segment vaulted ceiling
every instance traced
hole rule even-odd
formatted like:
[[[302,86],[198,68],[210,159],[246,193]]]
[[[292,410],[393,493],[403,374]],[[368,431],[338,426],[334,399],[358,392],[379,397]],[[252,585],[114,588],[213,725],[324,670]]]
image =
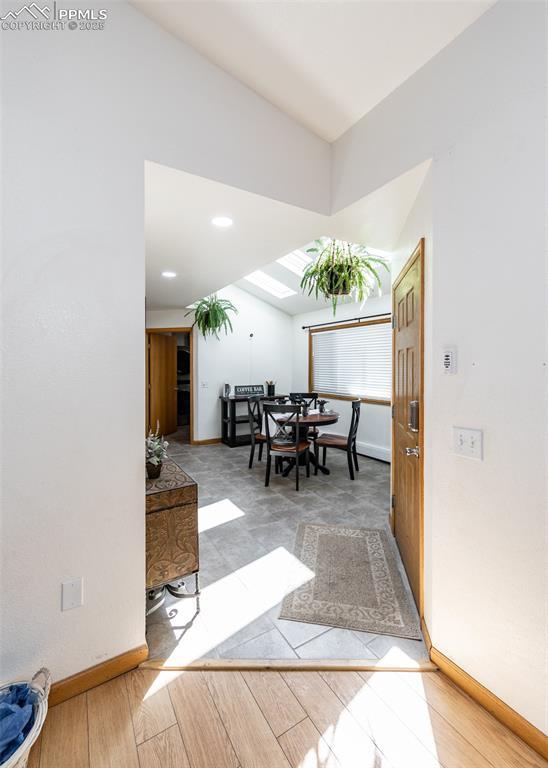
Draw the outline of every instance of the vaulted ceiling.
[[[336,139],[455,38],[493,4],[493,0],[358,0],[351,2],[336,0],[317,1],[309,0],[279,2],[239,0],[189,2],[185,0],[133,0],[133,4],[153,20],[328,142]]]
[[[494,0],[334,0],[238,1],[132,0],[134,6],[326,141],[335,140],[441,50],[492,5]],[[280,299],[243,279],[258,268],[296,290],[300,279],[276,260],[323,234],[390,251],[394,246],[424,178],[429,163],[421,165],[332,216],[325,216],[173,169],[149,163],[146,169],[146,208],[147,308],[175,308],[185,306],[233,282],[292,315],[321,307],[321,303],[298,292]],[[211,226],[211,217],[229,214],[235,224],[224,231]],[[165,270],[176,272],[178,277],[168,280],[160,275]]]
[[[233,283],[289,314],[296,314],[320,308],[326,304],[299,292],[299,277],[278,263],[278,259],[324,235],[364,244],[377,250],[389,252],[393,249],[428,170],[429,162],[425,162],[333,216],[326,216],[197,176],[153,163],[145,163],[146,296],[148,309],[175,308],[185,307],[200,298]],[[259,269],[293,289],[295,293],[285,298],[278,298],[244,279],[246,275]],[[234,224],[226,229],[219,229],[210,221],[217,216],[229,216]],[[176,272],[176,278],[161,277],[163,271]]]

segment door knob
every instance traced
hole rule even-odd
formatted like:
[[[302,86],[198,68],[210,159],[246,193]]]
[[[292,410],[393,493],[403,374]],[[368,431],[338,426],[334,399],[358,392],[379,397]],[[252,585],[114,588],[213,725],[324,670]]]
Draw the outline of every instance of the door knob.
[[[405,449],[405,453],[408,457],[409,456],[419,457],[420,453],[419,445],[414,447],[410,448],[411,447],[406,447]]]

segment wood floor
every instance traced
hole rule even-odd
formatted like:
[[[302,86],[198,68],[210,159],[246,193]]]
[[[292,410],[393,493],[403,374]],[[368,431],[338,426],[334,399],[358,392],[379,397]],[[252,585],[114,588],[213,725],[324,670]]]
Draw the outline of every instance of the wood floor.
[[[440,673],[227,671],[161,673],[138,669],[50,709],[40,740],[32,750],[28,768],[519,768],[547,766],[545,761],[459,690]]]

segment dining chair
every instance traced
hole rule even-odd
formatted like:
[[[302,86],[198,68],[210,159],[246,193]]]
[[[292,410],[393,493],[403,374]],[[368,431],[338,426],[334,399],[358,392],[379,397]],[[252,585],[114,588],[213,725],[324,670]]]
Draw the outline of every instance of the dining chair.
[[[299,491],[299,465],[301,456],[305,455],[306,474],[310,478],[310,445],[308,439],[302,439],[299,427],[299,419],[301,411],[301,406],[296,404],[279,404],[264,403],[264,413],[267,453],[265,481],[265,486],[269,486],[271,469],[272,455],[275,459],[275,471],[278,472],[281,465],[281,458],[289,458],[295,461],[296,490]]]
[[[316,409],[319,396],[318,393],[312,392],[293,392],[289,394],[291,403],[301,404],[306,403],[308,409],[312,408]],[[319,435],[319,430],[315,427],[309,427],[308,435],[315,443],[315,441]]]
[[[307,393],[303,392],[290,392],[289,397],[291,402],[297,404],[305,402],[309,408],[317,408],[318,393],[310,392]]]
[[[261,396],[257,395],[248,398],[248,415],[251,440],[251,444],[249,462],[249,469],[252,469],[255,450],[256,445],[259,445],[258,461],[262,461],[263,446],[266,441],[266,438],[262,431]]]
[[[355,480],[354,469],[359,472],[356,444],[357,433],[360,419],[361,402],[358,398],[357,400],[352,401],[352,414],[349,432],[347,436],[334,434],[324,433],[320,434],[314,443],[315,461],[316,459],[315,475],[318,471],[319,448],[323,447],[322,464],[326,465],[326,451],[328,447],[346,451],[349,471],[351,480]]]

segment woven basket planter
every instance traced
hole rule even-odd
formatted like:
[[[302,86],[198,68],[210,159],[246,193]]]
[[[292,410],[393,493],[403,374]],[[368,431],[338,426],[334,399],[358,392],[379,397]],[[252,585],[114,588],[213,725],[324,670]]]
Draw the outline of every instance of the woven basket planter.
[[[25,740],[11,757],[5,762],[1,764],[1,768],[26,768],[30,750],[40,733],[46,717],[48,706],[48,698],[51,681],[51,676],[49,670],[42,668],[34,676],[29,685],[38,695],[38,702],[35,706],[34,718],[34,722]],[[27,681],[18,681],[10,684],[20,684]],[[7,685],[1,688],[8,687]]]

